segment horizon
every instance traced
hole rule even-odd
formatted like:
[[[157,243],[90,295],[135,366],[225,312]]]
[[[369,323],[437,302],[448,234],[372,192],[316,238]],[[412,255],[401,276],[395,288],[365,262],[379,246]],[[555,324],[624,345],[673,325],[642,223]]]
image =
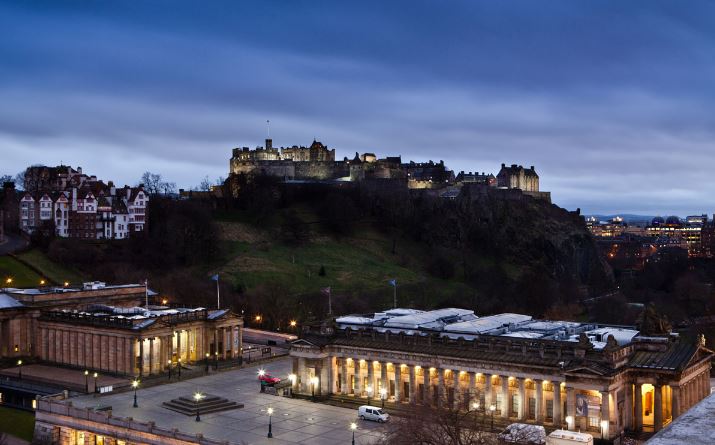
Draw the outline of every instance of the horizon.
[[[506,4],[464,1],[437,7],[427,1],[390,3],[270,2],[246,5],[217,1],[207,5],[159,0],[137,4],[106,2],[101,4],[9,1],[0,5],[0,22],[6,38],[0,41],[0,54],[5,62],[0,72],[0,147],[3,153],[1,174],[13,175],[35,163],[78,165],[101,178],[134,185],[145,171],[155,172],[184,189],[196,187],[207,174],[211,180],[227,176],[232,147],[262,145],[268,119],[275,145],[303,145],[315,138],[335,149],[341,159],[357,151],[393,155],[416,161],[444,160],[449,169],[497,173],[501,164],[535,165],[542,186],[559,206],[587,214],[627,213],[688,215],[713,212],[715,191],[709,172],[715,164],[712,124],[715,62],[708,56],[715,34],[710,22],[715,5],[697,0],[684,9],[667,2],[604,2],[596,5],[557,1],[544,5],[526,1]]]

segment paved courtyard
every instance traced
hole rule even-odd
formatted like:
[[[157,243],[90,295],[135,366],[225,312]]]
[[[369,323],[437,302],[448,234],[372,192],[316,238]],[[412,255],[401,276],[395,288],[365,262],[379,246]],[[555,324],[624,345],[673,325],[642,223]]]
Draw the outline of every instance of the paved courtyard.
[[[387,426],[375,423],[357,420],[356,410],[330,406],[317,403],[260,393],[257,373],[261,366],[254,366],[165,385],[156,386],[138,390],[138,408],[133,408],[133,391],[104,395],[97,398],[87,395],[72,399],[74,405],[88,407],[100,405],[110,405],[114,416],[129,417],[142,421],[154,421],[156,425],[166,428],[176,428],[185,433],[202,433],[205,437],[240,444],[291,444],[307,442],[312,445],[349,444],[351,439],[350,422],[357,422],[356,444],[371,444],[381,438]],[[212,414],[201,415],[201,422],[196,422],[194,416],[186,416],[162,407],[162,402],[183,396],[190,396],[197,391],[222,397],[244,404],[244,408]],[[286,358],[263,365],[267,372],[283,378],[290,373],[290,360]],[[267,439],[268,423],[268,407],[273,407],[273,439]]]

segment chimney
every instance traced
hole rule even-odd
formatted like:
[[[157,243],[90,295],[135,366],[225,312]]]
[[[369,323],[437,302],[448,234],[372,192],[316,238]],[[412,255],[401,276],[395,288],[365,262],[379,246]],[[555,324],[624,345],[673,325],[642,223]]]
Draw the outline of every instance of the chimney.
[[[505,168],[505,163],[502,163],[501,166],[502,169]]]
[[[533,165],[529,167],[531,168],[529,169],[534,170],[534,166]]]

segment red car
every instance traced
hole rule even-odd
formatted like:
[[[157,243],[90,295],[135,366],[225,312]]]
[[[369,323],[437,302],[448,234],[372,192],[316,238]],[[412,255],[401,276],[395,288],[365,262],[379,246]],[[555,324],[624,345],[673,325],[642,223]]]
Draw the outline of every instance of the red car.
[[[276,377],[274,377],[268,374],[263,370],[258,371],[258,378],[261,383],[265,385],[273,385],[281,381],[281,379]]]

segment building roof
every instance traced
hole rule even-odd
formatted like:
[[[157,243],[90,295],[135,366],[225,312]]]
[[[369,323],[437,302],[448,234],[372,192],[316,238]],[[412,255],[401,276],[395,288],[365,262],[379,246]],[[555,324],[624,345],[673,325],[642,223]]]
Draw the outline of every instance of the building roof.
[[[650,369],[673,370],[679,370],[684,368],[698,351],[698,346],[690,343],[676,342],[670,344],[665,351],[637,351],[630,357],[629,365],[635,368]]]
[[[715,443],[715,402],[715,394],[707,397],[692,407],[652,437],[645,443],[648,445],[709,445]]]
[[[0,293],[0,310],[5,309],[10,309],[20,307],[24,305],[9,295],[4,293]]]

